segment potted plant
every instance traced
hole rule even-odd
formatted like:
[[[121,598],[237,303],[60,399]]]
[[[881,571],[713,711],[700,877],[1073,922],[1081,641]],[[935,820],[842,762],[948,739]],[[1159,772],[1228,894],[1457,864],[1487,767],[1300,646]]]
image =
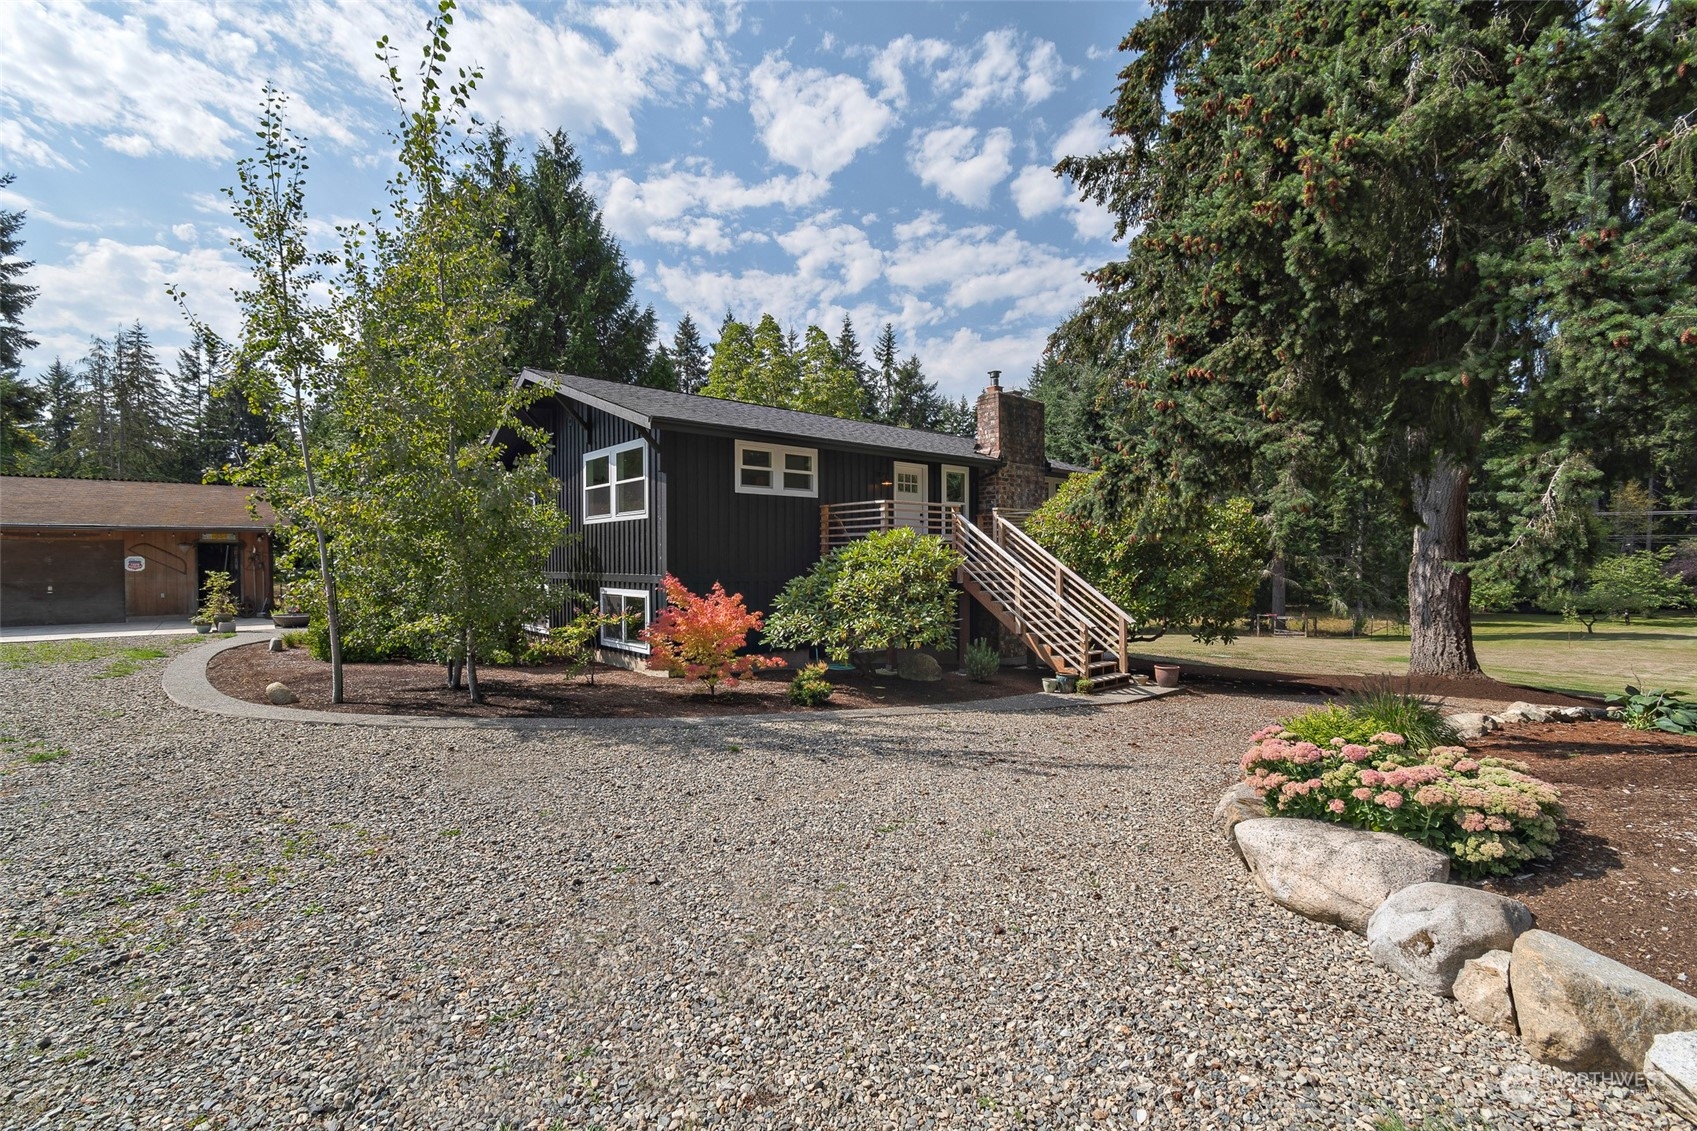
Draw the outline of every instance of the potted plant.
[[[314,593],[312,580],[300,578],[283,585],[279,591],[272,615],[273,624],[278,628],[295,629],[308,627],[310,620],[308,605]]]
[[[233,595],[234,583],[229,573],[222,571],[212,571],[207,574],[202,602],[197,617],[203,617],[220,632],[233,632],[238,609]]]
[[[1156,686],[1163,688],[1176,688],[1179,684],[1180,666],[1176,664],[1169,664],[1155,663],[1153,667]]]
[[[189,619],[198,634],[208,634],[211,630],[213,626],[213,622],[211,618],[204,613],[198,612]]]

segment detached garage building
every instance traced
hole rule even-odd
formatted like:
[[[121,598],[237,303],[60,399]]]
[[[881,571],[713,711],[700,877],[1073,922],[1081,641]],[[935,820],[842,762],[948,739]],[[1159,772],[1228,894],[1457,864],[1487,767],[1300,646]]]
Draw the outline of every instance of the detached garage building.
[[[272,592],[271,510],[259,503],[257,516],[249,511],[250,489],[233,486],[53,478],[0,477],[0,626],[116,622],[131,617],[190,616],[197,607],[207,573],[222,570],[233,577],[238,601],[245,613],[263,612]]]

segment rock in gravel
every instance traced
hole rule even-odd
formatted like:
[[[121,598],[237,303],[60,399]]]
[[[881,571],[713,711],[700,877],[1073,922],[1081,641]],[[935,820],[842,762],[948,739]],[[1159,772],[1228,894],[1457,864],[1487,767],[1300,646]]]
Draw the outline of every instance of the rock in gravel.
[[[1497,713],[1496,717],[1499,722],[1504,724],[1527,723],[1542,723],[1551,721],[1553,708],[1542,707],[1523,701],[1518,701],[1511,704],[1504,710]]]
[[[286,705],[298,702],[299,698],[297,694],[285,684],[281,682],[273,682],[266,686],[265,692],[268,702],[277,705]]]
[[[1241,863],[1244,858],[1233,833],[1235,826],[1242,821],[1267,817],[1265,801],[1247,782],[1238,782],[1222,796],[1214,812],[1214,820],[1218,824],[1227,843]]]
[[[1507,950],[1494,950],[1466,961],[1453,985],[1454,997],[1469,1017],[1483,1025],[1511,1034],[1518,1032],[1510,986],[1511,953]]]
[[[1550,709],[1550,715],[1563,721],[1574,722],[1584,721],[1593,717],[1593,712],[1600,709],[1573,706],[1559,707]]]
[[[273,635],[268,642],[268,651],[272,653],[281,653],[285,651],[284,643],[281,635]]]
[[[1510,972],[1511,988],[1523,1043],[1537,1060],[1575,1072],[1640,1071],[1652,1039],[1660,1034],[1697,1029],[1697,999],[1561,936],[1537,929],[1522,934],[1513,947]]]
[[[1371,916],[1391,893],[1418,883],[1445,881],[1449,871],[1448,857],[1395,834],[1367,832],[1316,821],[1284,818],[1242,820],[1233,830],[1237,843],[1257,887],[1277,903],[1308,918],[1338,925],[1363,934]]]
[[[1366,930],[1369,956],[1377,963],[1436,996],[1452,996],[1454,984],[1465,962],[1491,951],[1507,951],[1517,937],[1533,926],[1533,913],[1521,902],[1473,888],[1441,883],[1419,883],[1392,893],[1372,915]]]
[[[1650,1091],[1671,1109],[1692,1123],[1697,1125],[1697,1031],[1683,1031],[1658,1035],[1652,1042],[1645,1059],[1643,1069]]]
[[[1476,712],[1465,712],[1447,716],[1446,721],[1455,731],[1458,737],[1464,740],[1475,739],[1500,728],[1497,720],[1490,715]]]
[[[930,682],[938,681],[943,677],[939,661],[927,653],[903,649],[897,653],[897,672],[900,678],[911,681]]]

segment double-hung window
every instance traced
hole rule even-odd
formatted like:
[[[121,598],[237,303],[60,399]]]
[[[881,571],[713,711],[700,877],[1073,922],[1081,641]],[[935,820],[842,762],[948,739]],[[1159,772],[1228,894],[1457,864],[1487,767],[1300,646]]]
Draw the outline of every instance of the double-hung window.
[[[604,646],[643,653],[651,651],[649,645],[640,639],[640,635],[649,623],[649,592],[644,590],[602,588],[600,592],[600,610],[604,617],[615,618],[601,625],[600,642]]]
[[[595,523],[645,517],[648,512],[647,483],[647,445],[639,440],[587,453],[584,458],[583,473],[584,523]]]
[[[816,450],[738,440],[735,445],[736,467],[736,491],[740,493],[774,494],[813,497],[818,496],[818,454]]]

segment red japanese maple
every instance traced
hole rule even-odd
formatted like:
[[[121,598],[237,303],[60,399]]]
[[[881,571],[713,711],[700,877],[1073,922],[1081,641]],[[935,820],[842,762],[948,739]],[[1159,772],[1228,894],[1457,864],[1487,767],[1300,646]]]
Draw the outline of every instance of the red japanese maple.
[[[669,573],[662,582],[668,604],[641,636],[651,647],[649,667],[707,683],[711,696],[721,682],[733,687],[748,672],[786,666],[780,657],[737,654],[745,647],[748,631],[761,629],[764,614],[746,610],[741,594],[726,594],[722,585],[716,581],[707,595],[696,595]]]

